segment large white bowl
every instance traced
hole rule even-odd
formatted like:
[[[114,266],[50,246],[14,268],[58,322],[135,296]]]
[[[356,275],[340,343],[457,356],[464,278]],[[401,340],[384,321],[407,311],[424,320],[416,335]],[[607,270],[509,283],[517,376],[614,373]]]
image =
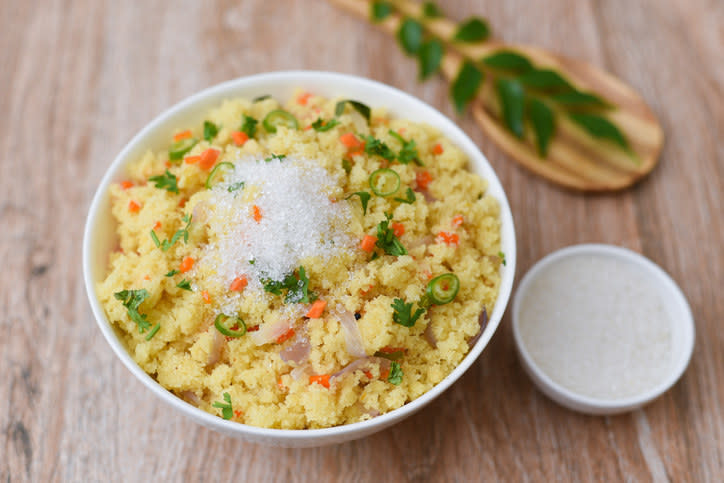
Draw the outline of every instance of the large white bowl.
[[[85,228],[83,246],[83,273],[89,300],[98,325],[109,344],[126,367],[154,394],[163,401],[205,427],[236,437],[264,444],[289,447],[310,447],[353,440],[379,431],[411,415],[429,403],[454,383],[477,359],[489,341],[501,320],[512,289],[516,263],[516,245],[513,221],[506,195],[495,173],[484,156],[467,136],[453,122],[425,103],[395,88],[364,78],[334,73],[310,71],[282,71],[244,77],[205,89],[168,109],[141,130],[120,152],[101,181],[91,204]],[[391,115],[429,124],[437,128],[469,156],[472,170],[489,182],[488,192],[499,201],[502,226],[502,249],[506,256],[507,265],[503,269],[500,292],[486,328],[477,342],[457,368],[430,391],[402,407],[368,421],[323,429],[296,430],[265,429],[224,420],[190,405],[161,386],[136,364],[108,321],[96,293],[96,283],[105,276],[109,252],[115,243],[115,225],[110,212],[109,185],[126,178],[125,167],[149,149],[163,149],[175,130],[186,125],[203,122],[205,112],[227,99],[237,97],[253,98],[267,93],[282,101],[288,99],[296,88],[302,88],[321,96],[350,98],[370,105],[387,107]]]

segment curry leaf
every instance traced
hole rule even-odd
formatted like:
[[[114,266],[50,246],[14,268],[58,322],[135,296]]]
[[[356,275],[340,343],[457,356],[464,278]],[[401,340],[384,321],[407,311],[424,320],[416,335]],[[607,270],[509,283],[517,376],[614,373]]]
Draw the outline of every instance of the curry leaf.
[[[432,39],[424,43],[423,43],[418,52],[419,75],[418,77],[420,81],[424,80],[438,70],[440,66],[444,51],[442,43],[436,39]]]
[[[397,33],[397,37],[404,51],[410,55],[415,55],[421,48],[423,40],[423,26],[417,21],[411,18],[407,18],[403,20]]]
[[[391,14],[392,10],[392,4],[388,1],[376,1],[371,4],[371,17],[374,22],[379,22],[385,19]]]
[[[347,103],[356,110],[369,122],[371,114],[371,109],[366,105],[360,102],[352,100],[347,99],[338,102],[335,107],[335,115],[339,117],[343,114]]]
[[[548,69],[534,69],[519,77],[518,80],[526,87],[540,91],[558,93],[576,91],[571,84],[556,72]]]
[[[512,51],[499,51],[482,59],[482,62],[490,68],[520,73],[529,71],[533,69],[533,66],[527,58],[519,54]]]
[[[530,104],[529,109],[529,114],[536,136],[536,143],[539,155],[543,158],[547,156],[548,147],[550,139],[555,129],[555,122],[552,110],[543,102],[537,99],[533,99]]]
[[[428,1],[423,4],[423,16],[425,17],[432,18],[441,17],[443,13],[437,5],[434,2]]]
[[[577,91],[560,93],[552,97],[553,100],[558,103],[573,108],[604,108],[611,107],[609,103],[608,103],[598,96],[587,92]]]
[[[465,61],[456,78],[452,83],[450,92],[454,104],[458,112],[461,113],[467,105],[475,96],[483,80],[483,73],[469,61]]]
[[[524,133],[523,121],[525,104],[525,92],[521,84],[517,80],[511,79],[500,79],[497,83],[497,89],[499,97],[501,103],[502,115],[506,125],[511,132],[518,138],[522,138]]]
[[[624,136],[616,126],[605,118],[597,115],[581,113],[572,113],[568,115],[574,122],[585,130],[589,134],[595,138],[609,140],[616,144],[626,151],[630,150],[629,144]]]
[[[486,40],[490,33],[489,26],[485,20],[477,17],[471,17],[460,26],[453,38],[453,40],[461,42],[480,42]]]

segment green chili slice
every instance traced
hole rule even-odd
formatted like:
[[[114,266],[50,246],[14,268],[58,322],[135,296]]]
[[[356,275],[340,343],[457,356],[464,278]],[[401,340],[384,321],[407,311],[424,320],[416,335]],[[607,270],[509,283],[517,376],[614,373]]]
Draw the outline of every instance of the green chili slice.
[[[211,189],[214,176],[216,175],[220,168],[225,167],[231,168],[233,171],[234,167],[234,164],[230,162],[221,162],[216,164],[212,170],[209,174],[205,183],[206,189]]]
[[[388,168],[375,170],[369,177],[369,184],[371,189],[376,195],[386,197],[394,194],[400,189],[400,178],[397,172]]]
[[[263,125],[266,131],[270,133],[277,133],[277,126],[285,126],[291,129],[298,129],[298,123],[296,118],[289,112],[280,109],[278,110],[273,110],[267,114],[263,121]]]
[[[216,328],[222,335],[237,338],[243,336],[247,330],[245,323],[240,317],[234,316],[228,316],[224,314],[220,314],[215,318],[214,324]]]
[[[179,140],[173,143],[169,149],[169,160],[181,160],[184,156],[187,153],[197,144],[198,140],[194,138],[187,138]]]
[[[434,305],[443,305],[452,302],[456,296],[460,287],[460,283],[458,277],[452,273],[446,273],[436,277],[429,282],[426,289],[426,296]]]

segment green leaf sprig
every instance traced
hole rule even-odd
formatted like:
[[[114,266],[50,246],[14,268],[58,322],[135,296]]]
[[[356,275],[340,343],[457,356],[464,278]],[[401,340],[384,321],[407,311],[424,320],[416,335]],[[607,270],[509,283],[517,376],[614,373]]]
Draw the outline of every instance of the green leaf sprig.
[[[316,294],[309,292],[309,279],[306,275],[304,267],[300,266],[296,272],[294,271],[287,275],[283,280],[277,281],[269,279],[263,279],[262,282],[264,290],[277,295],[283,295],[286,290],[284,301],[285,304],[292,303],[308,303],[313,302],[317,298]]]
[[[213,407],[222,409],[222,417],[226,420],[230,420],[233,416],[233,410],[231,398],[229,392],[223,392],[223,398],[224,402],[215,401],[212,405]]]
[[[153,338],[160,328],[160,322],[153,326],[148,322],[146,314],[141,314],[138,310],[141,303],[150,296],[146,289],[139,289],[137,290],[125,290],[114,293],[114,297],[122,303],[127,310],[127,314],[132,321],[135,322],[141,334],[150,331],[145,338],[147,341]]]
[[[165,174],[153,176],[149,178],[149,182],[153,182],[156,188],[165,189],[170,192],[178,194],[179,190],[177,184],[177,177],[173,174],[166,168]]]
[[[189,229],[191,222],[192,217],[189,213],[182,218],[182,219],[186,224],[184,228],[177,230],[170,240],[165,240],[161,242],[155,232],[155,230],[150,230],[150,235],[156,247],[161,248],[165,252],[175,244],[179,239],[183,238],[184,243],[188,243],[189,233]]]

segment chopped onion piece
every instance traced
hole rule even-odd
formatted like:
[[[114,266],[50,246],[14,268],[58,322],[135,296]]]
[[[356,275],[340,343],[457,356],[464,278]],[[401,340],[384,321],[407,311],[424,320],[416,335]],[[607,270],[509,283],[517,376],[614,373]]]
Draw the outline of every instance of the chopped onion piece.
[[[259,326],[259,330],[250,333],[250,336],[255,345],[259,346],[276,341],[283,334],[293,327],[292,321],[283,318],[275,322],[266,323]]]
[[[219,331],[212,327],[213,331],[213,339],[212,344],[207,360],[207,367],[213,366],[219,361],[224,340],[224,337]]]
[[[198,407],[201,404],[201,400],[193,391],[187,390],[180,393],[180,397],[190,403]]]
[[[432,325],[432,321],[430,320],[427,325],[423,333],[423,336],[428,343],[429,343],[431,347],[436,348],[437,348],[437,340],[433,332]]]
[[[384,372],[390,368],[391,362],[387,359],[373,356],[371,357],[366,357],[355,360],[340,370],[331,375],[330,379],[334,379],[351,372],[358,370],[364,370],[369,368],[374,364],[379,364],[380,372]]]
[[[299,364],[305,362],[308,358],[311,348],[307,334],[306,325],[297,331],[292,344],[287,347],[280,352],[280,356],[283,361],[287,363],[292,362]]]
[[[483,309],[479,317],[479,326],[480,326],[478,331],[468,342],[469,347],[473,347],[480,338],[488,322],[488,316],[487,311],[485,306],[483,306]]]
[[[353,314],[345,309],[341,305],[337,305],[337,312],[343,331],[346,343],[347,350],[349,354],[355,357],[362,358],[367,356],[364,346],[363,340],[356,320]]]

